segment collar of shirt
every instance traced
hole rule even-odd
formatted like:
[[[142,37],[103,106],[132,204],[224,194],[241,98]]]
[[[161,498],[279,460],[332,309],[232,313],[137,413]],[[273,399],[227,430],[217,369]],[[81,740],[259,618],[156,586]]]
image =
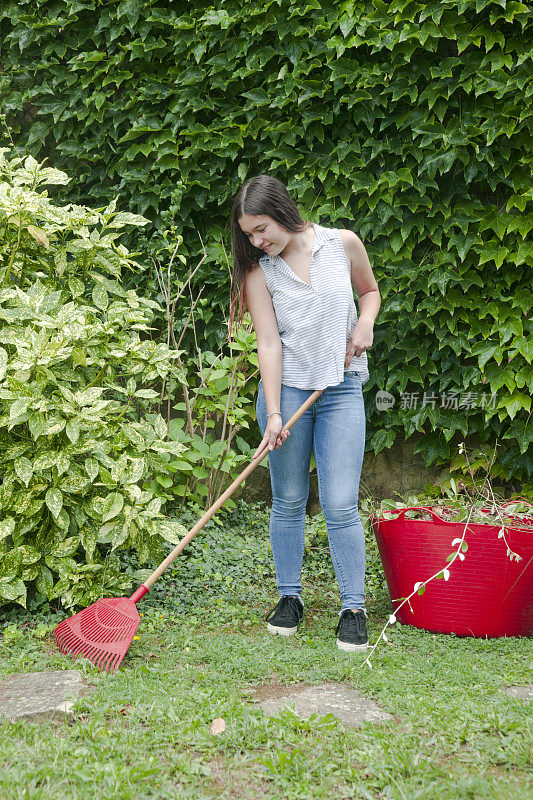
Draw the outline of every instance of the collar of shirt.
[[[327,229],[315,223],[312,223],[315,231],[315,237],[312,249],[311,257],[316,253],[325,242],[335,238],[335,231],[331,229]],[[266,254],[266,257],[273,262],[279,261],[283,261],[282,257]]]
[[[326,228],[315,223],[312,223],[315,231],[315,238],[313,244],[311,256],[311,266],[312,268],[314,256],[326,241],[334,239],[336,235],[335,230]],[[266,258],[270,261],[271,264],[276,264],[281,271],[287,274],[292,278],[312,288],[312,284],[308,284],[297,276],[281,256],[270,255],[266,254]],[[265,257],[262,257],[261,260],[262,262]]]

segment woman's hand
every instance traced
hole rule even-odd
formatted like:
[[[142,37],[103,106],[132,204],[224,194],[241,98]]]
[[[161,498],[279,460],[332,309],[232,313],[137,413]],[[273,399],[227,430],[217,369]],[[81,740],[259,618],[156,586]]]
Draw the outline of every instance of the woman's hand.
[[[268,419],[266,429],[262,440],[260,444],[253,455],[254,460],[266,446],[268,444],[270,450],[278,449],[290,434],[290,430],[282,430],[283,425],[281,415],[277,414]]]
[[[373,323],[360,318],[353,331],[347,347],[345,358],[345,368],[348,368],[354,356],[359,357],[362,353],[366,351],[371,347],[373,340]]]

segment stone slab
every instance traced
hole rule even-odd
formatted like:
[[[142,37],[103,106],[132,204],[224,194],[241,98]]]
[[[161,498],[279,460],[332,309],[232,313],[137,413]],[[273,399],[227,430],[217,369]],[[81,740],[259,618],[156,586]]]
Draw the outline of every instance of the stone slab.
[[[533,684],[528,684],[523,686],[510,686],[505,689],[506,694],[514,698],[521,699],[527,701],[533,700]]]
[[[85,687],[83,682],[81,673],[77,670],[67,670],[65,671],[48,671],[29,673],[11,677],[0,681],[0,717],[4,717],[11,721],[19,719],[26,719],[34,721],[64,717],[72,714],[73,703]]]
[[[282,708],[292,708],[297,715],[304,719],[308,719],[314,714],[321,716],[332,714],[348,726],[355,727],[364,722],[381,722],[393,719],[392,715],[382,711],[374,701],[362,695],[354,689],[342,685],[332,684],[325,684],[315,687],[310,687],[278,697],[270,698],[258,703],[267,715],[272,716]]]

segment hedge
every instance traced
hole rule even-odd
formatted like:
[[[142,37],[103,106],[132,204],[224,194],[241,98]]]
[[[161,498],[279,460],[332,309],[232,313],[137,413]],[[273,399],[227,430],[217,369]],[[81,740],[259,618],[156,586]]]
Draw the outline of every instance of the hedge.
[[[4,3],[0,16],[3,109],[16,146],[77,175],[69,194],[72,201],[103,205],[119,191],[122,205],[151,219],[151,234],[136,240],[146,261],[161,244],[163,231],[183,234],[190,263],[197,263],[203,237],[209,255],[195,277],[204,286],[201,336],[221,343],[228,300],[229,205],[237,188],[245,178],[267,171],[284,181],[309,220],[354,230],[364,241],[384,299],[369,363],[372,376],[366,386],[369,448],[376,452],[413,433],[427,463],[448,463],[461,440],[500,442],[499,471],[504,478],[522,481],[533,473],[530,419],[533,345],[529,318],[531,247],[526,238],[532,225],[530,172],[532,56],[529,8],[521,2],[486,0],[300,2],[269,0],[255,4],[132,0],[20,0]],[[379,414],[373,402],[378,388],[394,394],[395,407]],[[158,291],[149,269],[138,277],[147,293]]]

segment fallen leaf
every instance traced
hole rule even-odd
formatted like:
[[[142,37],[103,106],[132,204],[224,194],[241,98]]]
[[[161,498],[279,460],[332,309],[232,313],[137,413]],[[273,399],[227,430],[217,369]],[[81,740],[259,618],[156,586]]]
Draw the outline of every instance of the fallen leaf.
[[[216,736],[222,733],[226,729],[226,724],[224,720],[220,717],[213,720],[210,729],[211,733]]]

